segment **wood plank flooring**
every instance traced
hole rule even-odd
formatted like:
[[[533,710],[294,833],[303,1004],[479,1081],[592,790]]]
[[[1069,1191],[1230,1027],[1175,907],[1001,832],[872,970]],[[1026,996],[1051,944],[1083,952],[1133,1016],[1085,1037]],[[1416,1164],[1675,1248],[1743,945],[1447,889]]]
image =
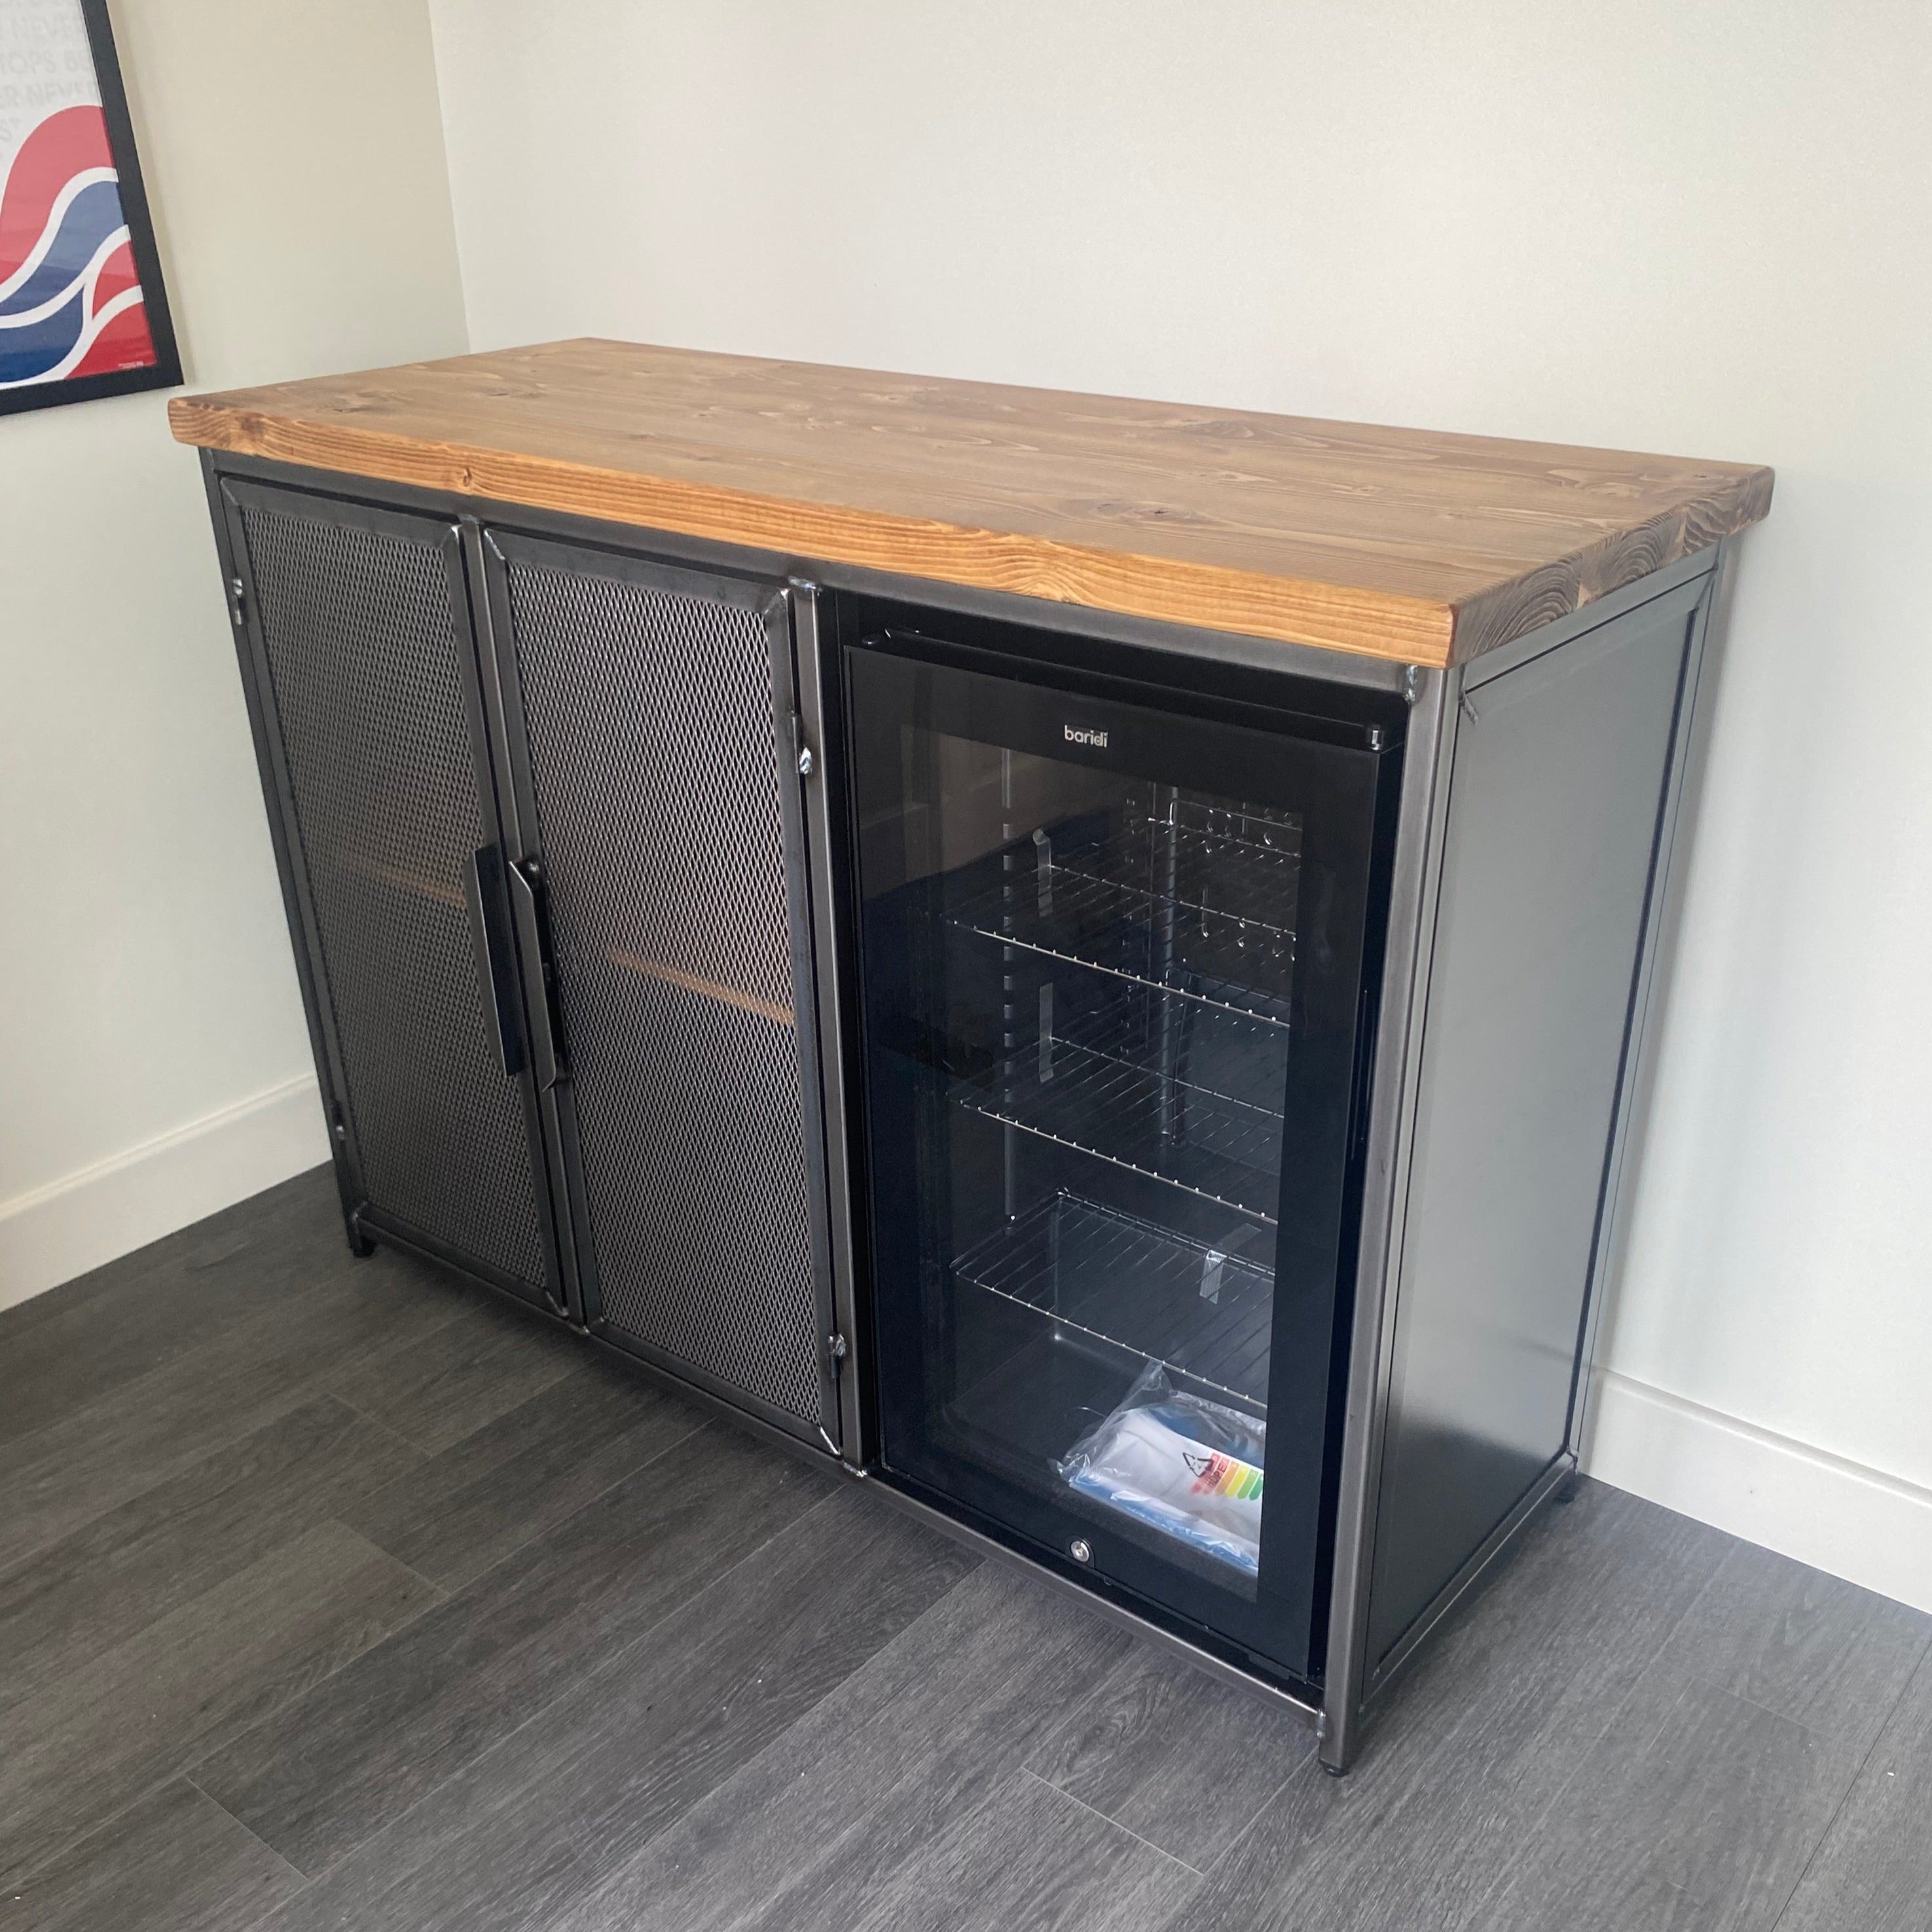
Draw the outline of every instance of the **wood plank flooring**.
[[[1596,1484],[1548,1517],[1406,1684],[1348,1779],[1320,1775],[1305,1728],[901,1516],[872,1494],[760,1445],[509,1306],[392,1252],[352,1259],[319,1170],[0,1317],[0,1926],[61,1932],[1932,1932],[1932,1619]]]

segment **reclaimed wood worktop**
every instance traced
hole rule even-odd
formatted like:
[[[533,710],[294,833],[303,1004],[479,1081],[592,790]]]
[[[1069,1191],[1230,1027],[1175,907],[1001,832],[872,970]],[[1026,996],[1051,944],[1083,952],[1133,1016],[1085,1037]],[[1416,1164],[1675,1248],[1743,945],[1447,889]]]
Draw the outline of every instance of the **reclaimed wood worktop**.
[[[1773,475],[1762,467],[886,374],[586,339],[171,401],[172,432],[185,444],[746,545],[766,550],[1427,665],[1462,662],[1747,526],[1768,513]]]

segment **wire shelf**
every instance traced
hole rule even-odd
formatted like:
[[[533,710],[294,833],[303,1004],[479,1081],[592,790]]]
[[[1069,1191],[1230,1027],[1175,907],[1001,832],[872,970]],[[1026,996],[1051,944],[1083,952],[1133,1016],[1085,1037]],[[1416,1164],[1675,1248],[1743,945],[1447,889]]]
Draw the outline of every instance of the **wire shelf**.
[[[1213,1087],[1213,1082],[1195,1079],[1186,1068],[1191,1047],[1210,1044],[1220,1056],[1246,1056],[1250,1063],[1278,1070],[1284,1066],[1289,1046],[1288,1031],[1281,1024],[1244,1011],[1192,1001],[1178,1015],[1163,1011],[1162,991],[1122,982],[1106,988],[1100,997],[1084,1006],[1062,1003],[1054,1008],[1053,1052],[1068,1043],[1155,1070],[1156,1062],[1198,1087]]]
[[[1065,1040],[1056,1040],[1047,1063],[1031,1054],[1016,1059],[1013,1077],[995,1087],[963,1082],[952,1090],[956,1102],[985,1117],[1177,1188],[1274,1226],[1282,1144],[1281,1114]]]
[[[1048,1317],[1060,1326],[1163,1365],[1222,1394],[1264,1406],[1267,1399],[1274,1280],[1271,1272],[1248,1261],[1063,1191],[997,1231],[955,1259],[954,1279]]]
[[[1176,798],[1172,819],[1139,818],[1110,839],[1056,842],[1042,833],[1034,841],[1036,860],[1059,874],[1147,891],[1159,904],[1216,922],[1225,919],[1292,942],[1295,927],[1300,868],[1300,832],[1298,821],[1279,823],[1195,800]]]
[[[1042,832],[1007,851],[1007,871],[1000,884],[969,898],[954,912],[953,923],[986,938],[1282,1027],[1288,1023],[1300,862],[1299,828],[1178,800],[1192,814],[1168,822],[1142,820],[1108,841],[1057,842]]]

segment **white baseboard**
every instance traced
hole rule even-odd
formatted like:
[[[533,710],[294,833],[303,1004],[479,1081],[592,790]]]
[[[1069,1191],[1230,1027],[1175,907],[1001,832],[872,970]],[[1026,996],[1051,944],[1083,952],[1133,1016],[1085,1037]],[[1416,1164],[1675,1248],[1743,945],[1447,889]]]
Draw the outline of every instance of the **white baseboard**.
[[[1603,1481],[1922,1610],[1932,1612],[1932,1490],[1769,1431],[1612,1371],[1598,1371],[1585,1469]]]
[[[21,1301],[329,1159],[329,1146],[314,1076],[306,1073],[0,1204],[0,1308]]]

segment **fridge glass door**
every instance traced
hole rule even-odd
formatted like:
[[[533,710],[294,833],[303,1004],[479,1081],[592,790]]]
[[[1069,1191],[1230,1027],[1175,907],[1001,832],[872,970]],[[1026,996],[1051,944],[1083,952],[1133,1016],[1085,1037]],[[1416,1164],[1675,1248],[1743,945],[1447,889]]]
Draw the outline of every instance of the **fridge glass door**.
[[[984,658],[881,640],[845,656],[861,933],[864,1051],[882,1455],[887,1472],[1294,1675],[1307,1672],[1327,1495],[1330,1408],[1379,758],[1360,727],[1297,736],[1294,721],[1244,722],[1124,700],[1097,680],[1057,688],[988,671]]]

